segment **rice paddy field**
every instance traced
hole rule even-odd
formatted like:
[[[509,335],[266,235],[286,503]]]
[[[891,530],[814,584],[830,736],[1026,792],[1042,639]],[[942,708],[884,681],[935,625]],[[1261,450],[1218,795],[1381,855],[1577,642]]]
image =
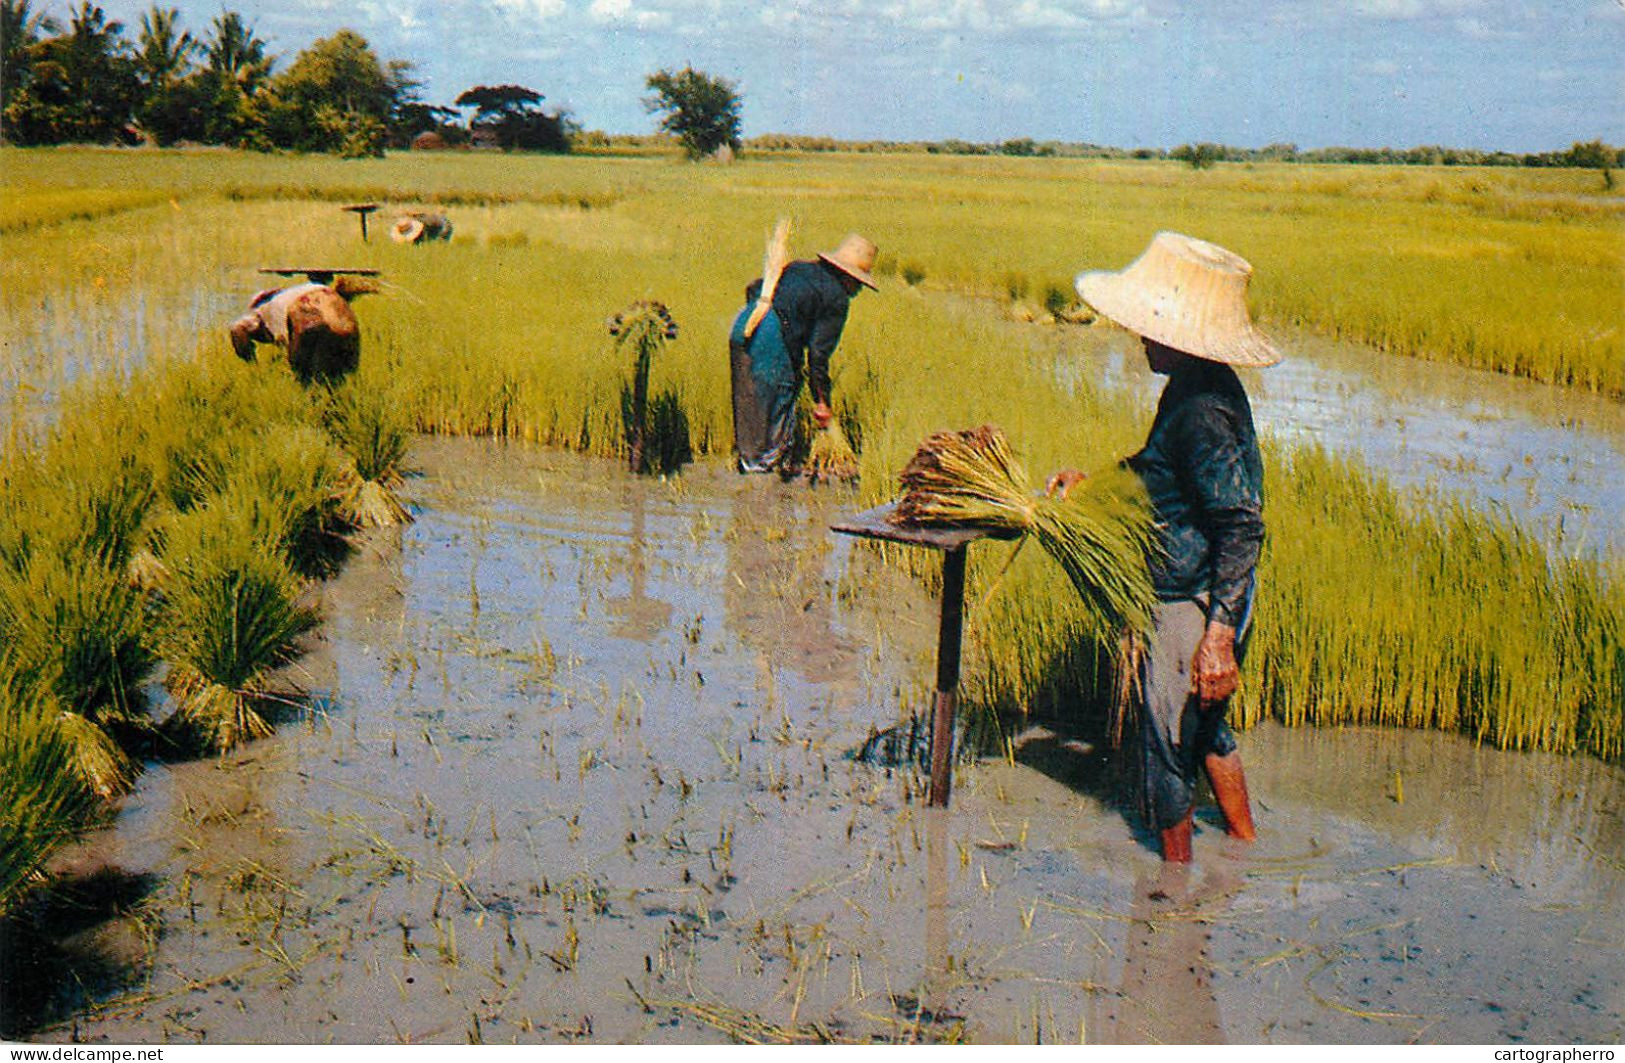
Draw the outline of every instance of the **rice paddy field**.
[[[5,772],[6,983],[5,1032],[48,1039],[257,1041],[1616,1040],[1625,1029],[1617,918],[1624,875],[1625,579],[1621,569],[1622,201],[1588,172],[1293,166],[1223,167],[944,157],[759,157],[721,168],[666,159],[412,155],[359,163],[204,152],[7,151],[0,155],[5,452],[0,459],[0,746]],[[1265,838],[1251,853],[1228,848],[1209,819],[1192,879],[1162,883],[1102,732],[1111,647],[1079,619],[1071,586],[1038,550],[972,549],[960,793],[946,817],[922,808],[918,729],[931,678],[935,566],[927,555],[840,543],[823,531],[835,516],[894,496],[897,472],[929,432],[998,423],[1031,473],[1108,467],[1143,439],[1152,393],[1120,334],[1070,318],[1073,273],[1122,266],[1162,227],[1214,239],[1254,262],[1254,311],[1322,384],[1356,361],[1425,369],[1371,414],[1365,376],[1327,390],[1309,418],[1265,374],[1248,376],[1268,445],[1263,606],[1237,706]],[[835,412],[860,453],[858,487],[783,485],[732,476],[725,336],[774,219],[786,212],[800,257],[860,230],[882,245],[882,293],[859,298],[835,362]],[[223,329],[265,281],[260,266],[377,267],[383,291],[361,298],[362,370],[336,394],[306,393],[273,358],[251,367],[232,358]],[[680,325],[650,361],[651,442],[667,478],[625,472],[627,362],[605,321],[652,298]],[[347,202],[447,209],[457,233],[447,245],[362,244]],[[1422,408],[1437,393],[1508,396],[1490,413]],[[1168,993],[1204,1002],[1177,1021],[1154,1010]],[[397,497],[415,504],[416,524],[381,529]]]

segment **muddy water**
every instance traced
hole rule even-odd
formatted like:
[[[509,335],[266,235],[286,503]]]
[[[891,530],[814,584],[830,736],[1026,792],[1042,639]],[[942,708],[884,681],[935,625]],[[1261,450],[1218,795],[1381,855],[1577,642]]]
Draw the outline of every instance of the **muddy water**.
[[[1263,838],[1249,850],[1233,846],[1204,810],[1189,876],[1169,877],[1115,794],[1103,757],[1056,723],[1021,735],[1013,760],[962,767],[948,814],[926,812],[916,772],[847,758],[871,732],[926,704],[935,612],[918,590],[823,530],[848,497],[698,468],[674,483],[634,482],[608,463],[466,441],[426,441],[418,447],[420,522],[370,544],[324,592],[328,623],[298,675],[322,711],[223,761],[151,769],[113,829],[70,857],[71,867],[111,866],[136,896],[124,917],[79,930],[63,948],[97,998],[75,1000],[73,971],[57,968],[44,1040],[239,1042],[892,1040],[1043,1041],[1617,1041],[1625,1031],[1625,776],[1596,760],[1502,755],[1444,735],[1263,729],[1243,735]]]
[[[1507,512],[1565,552],[1599,555],[1625,554],[1625,405],[1615,400],[1444,363],[1386,355],[1363,346],[1301,333],[1280,332],[1277,337],[1287,357],[1279,366],[1242,373],[1260,430],[1285,443],[1313,442],[1361,461],[1399,486],[1436,488],[1465,498],[1476,506]],[[1073,372],[1098,373],[1104,381],[1153,403],[1163,380],[1148,372],[1136,342],[1116,329],[1072,330],[1068,345],[1083,355]]]

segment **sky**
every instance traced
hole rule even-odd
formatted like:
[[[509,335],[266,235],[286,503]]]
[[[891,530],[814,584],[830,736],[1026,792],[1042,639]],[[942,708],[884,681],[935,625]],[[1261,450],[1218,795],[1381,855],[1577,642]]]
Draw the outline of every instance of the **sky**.
[[[1625,145],[1625,0],[759,0],[209,0],[164,0],[200,36],[224,6],[240,11],[286,63],[314,40],[346,27],[366,37],[380,57],[414,62],[426,102],[447,104],[472,84],[520,83],[546,95],[546,107],[565,107],[585,128],[617,133],[651,132],[655,123],[642,104],[649,72],[688,65],[737,83],[746,137],[773,132],[865,139],[997,141],[1020,137],[1163,149],[1198,140],[1254,147],[1289,141],[1301,147],[1441,145],[1526,152],[1563,149],[1579,139]],[[125,22],[132,36],[150,2],[101,0],[109,16]],[[61,16],[67,0],[34,5]]]

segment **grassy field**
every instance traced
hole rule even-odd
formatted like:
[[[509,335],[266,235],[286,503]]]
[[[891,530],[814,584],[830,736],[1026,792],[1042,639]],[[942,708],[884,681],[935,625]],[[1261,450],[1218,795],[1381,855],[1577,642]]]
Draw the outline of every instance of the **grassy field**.
[[[1625,345],[1616,323],[1625,317],[1625,197],[1590,171],[1236,164],[1200,171],[1174,163],[917,156],[752,157],[730,168],[682,166],[666,158],[508,158],[486,154],[399,155],[380,161],[272,158],[213,151],[193,154],[55,150],[0,153],[5,188],[0,233],[13,234],[51,222],[88,218],[83,230],[63,225],[6,293],[6,308],[140,267],[155,220],[142,214],[169,208],[178,229],[206,233],[212,211],[223,203],[433,201],[473,210],[521,204],[540,211],[582,209],[600,217],[575,237],[580,249],[619,252],[625,228],[680,249],[696,245],[730,257],[753,247],[779,210],[799,215],[802,242],[835,239],[849,229],[871,232],[883,248],[882,270],[925,284],[1006,293],[1039,302],[1050,292],[1069,298],[1071,277],[1081,269],[1124,265],[1159,227],[1179,229],[1227,245],[1255,263],[1255,302],[1263,320],[1295,323],[1405,354],[1448,360],[1619,395],[1625,394]],[[477,234],[481,241],[554,236],[515,220]],[[303,249],[316,231],[346,236],[344,226],[323,220],[298,232]],[[245,252],[249,266],[262,242],[215,249]]]
[[[912,157],[761,159],[729,168],[681,166],[666,160],[418,156],[360,163],[231,155],[66,151],[4,154],[4,376],[12,410],[0,472],[0,621],[14,652],[0,672],[34,678],[15,712],[68,719],[101,765],[83,784],[110,793],[153,732],[148,709],[129,697],[161,660],[169,662],[175,710],[165,730],[218,746],[262,731],[250,694],[308,621],[296,604],[298,585],[334,563],[318,546],[345,525],[337,504],[361,456],[343,442],[378,433],[336,430],[325,398],[302,395],[276,364],[249,369],[232,359],[222,328],[262,283],[257,265],[377,266],[385,291],[357,302],[365,334],[360,388],[385,397],[367,416],[435,432],[497,435],[609,455],[623,447],[621,392],[632,370],[604,323],[638,298],[664,301],[682,327],[653,363],[650,398],[696,455],[725,455],[730,445],[725,335],[775,215],[793,213],[797,254],[828,247],[852,228],[873,235],[886,251],[884,293],[860,297],[836,362],[836,410],[862,451],[865,496],[878,501],[926,433],[992,422],[1004,427],[1034,476],[1064,465],[1102,468],[1140,443],[1146,412],[1131,402],[1068,384],[1058,332],[1014,323],[985,300],[948,297],[942,289],[1037,302],[1064,296],[1077,269],[1122,266],[1158,227],[1180,228],[1231,246],[1255,262],[1260,312],[1431,356],[1470,359],[1620,393],[1620,203],[1588,189],[1589,174],[1261,167],[1198,172],[1162,165]],[[1508,523],[1395,492],[1370,474],[1307,448],[1269,454],[1265,603],[1239,711],[1247,719],[1442,727],[1507,747],[1621,755],[1625,721],[1625,580],[1616,563],[1558,560]],[[974,558],[968,697],[988,735],[1033,712],[1094,713],[1109,651],[1079,626],[1070,586],[1037,551],[1026,551],[1003,576],[1004,552],[989,547]],[[378,236],[364,246],[341,202],[456,203],[451,244],[402,248]],[[0,738],[45,765],[62,754],[31,723]],[[139,558],[160,574],[134,591],[126,578]],[[80,808],[70,793],[39,796],[40,808]],[[219,618],[264,620],[247,635]]]

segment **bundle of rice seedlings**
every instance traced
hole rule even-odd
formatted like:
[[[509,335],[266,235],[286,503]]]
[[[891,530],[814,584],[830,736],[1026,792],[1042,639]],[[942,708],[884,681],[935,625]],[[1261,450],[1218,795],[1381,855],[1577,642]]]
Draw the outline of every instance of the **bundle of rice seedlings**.
[[[177,476],[186,483],[183,513],[210,506],[241,512],[247,519],[246,529],[255,541],[282,553],[301,575],[327,575],[333,571],[344,544],[333,530],[347,462],[328,435],[319,428],[299,423],[275,423],[254,431],[237,431],[196,455]],[[163,561],[168,527],[154,528],[151,537]]]
[[[17,683],[0,682],[0,816],[0,917],[14,910],[51,855],[98,819],[104,808],[75,771],[75,749],[58,724],[63,715],[56,700],[49,694]],[[0,661],[0,679],[6,679],[11,668]]]
[[[140,525],[156,498],[151,470],[128,454],[108,454],[104,441],[60,439],[47,449],[10,455],[0,476],[0,562],[20,567],[31,553],[45,551],[68,552],[93,558],[115,568],[125,563],[138,548]]]
[[[414,519],[399,496],[411,429],[410,415],[393,390],[386,387],[362,386],[353,381],[330,392],[323,403],[323,419],[328,431],[348,458],[338,483],[337,511],[340,518],[356,528],[384,527],[409,523]]]
[[[0,676],[6,685],[53,698],[62,708],[62,737],[74,754],[74,770],[89,788],[107,797],[128,791],[138,768],[111,732],[131,734],[142,729],[140,687],[155,663],[143,635],[145,603],[142,594],[119,572],[93,556],[42,550],[31,555],[19,569],[0,567],[0,646],[6,651],[7,674]]]
[[[277,700],[270,683],[272,670],[296,657],[296,641],[318,623],[315,613],[297,603],[301,585],[285,558],[255,535],[254,515],[216,503],[177,517],[167,531],[164,561],[170,572],[159,604],[156,645],[171,667],[165,683],[177,705],[169,725],[191,733],[207,748],[223,750],[272,732],[259,706]]]
[[[828,423],[814,431],[804,472],[808,479],[814,483],[822,481],[853,481],[858,478],[859,470],[857,456],[837,421],[833,419]]]
[[[1027,478],[1002,431],[987,424],[975,429],[937,433],[926,439],[900,475],[904,492],[892,519],[902,525],[979,526],[1035,537],[1046,553],[1061,565],[1083,602],[1086,618],[1097,631],[1147,631],[1154,600],[1146,560],[1155,543],[1149,510],[1136,477],[1120,468],[1097,474],[1072,489],[1066,499],[1036,495],[1029,490]]]
[[[618,351],[631,349],[635,358],[630,404],[627,414],[625,428],[628,445],[629,470],[636,474],[645,471],[644,450],[649,427],[648,400],[648,380],[654,354],[666,343],[677,337],[679,327],[664,304],[654,301],[639,301],[609,319],[608,328]]]
[[[756,302],[744,328],[744,335],[748,339],[753,335],[771,308],[777,285],[790,261],[789,246],[790,218],[781,216],[769,237],[764,255],[762,274],[762,285]]]

